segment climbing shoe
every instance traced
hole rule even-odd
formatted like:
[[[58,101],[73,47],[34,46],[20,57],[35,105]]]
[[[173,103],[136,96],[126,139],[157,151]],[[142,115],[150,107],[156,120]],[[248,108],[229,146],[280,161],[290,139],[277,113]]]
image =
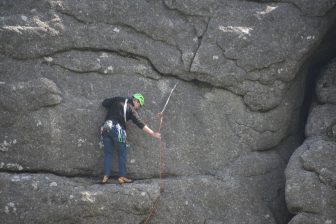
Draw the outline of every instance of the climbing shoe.
[[[131,179],[129,179],[125,177],[119,177],[118,180],[119,185],[120,184],[131,183],[134,181]]]
[[[106,184],[108,181],[108,176],[104,176],[101,178],[101,182],[99,183],[103,184]]]

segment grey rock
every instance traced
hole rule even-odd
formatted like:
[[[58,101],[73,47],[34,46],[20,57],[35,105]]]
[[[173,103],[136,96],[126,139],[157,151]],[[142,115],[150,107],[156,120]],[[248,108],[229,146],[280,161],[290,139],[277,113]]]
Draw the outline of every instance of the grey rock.
[[[220,1],[212,0],[206,1],[196,0],[178,1],[168,0],[164,0],[164,2],[168,8],[173,10],[177,10],[187,15],[200,16],[206,16],[211,17],[225,1]]]
[[[198,45],[198,42],[194,27],[188,21],[185,17],[177,12],[171,10],[167,10],[161,1],[153,1],[149,2],[143,1],[135,3],[132,1],[122,0],[124,1],[112,1],[108,2],[104,1],[93,2],[88,0],[86,1],[81,1],[80,4],[69,1],[64,1],[57,4],[57,10],[68,15],[74,16],[78,20],[88,23],[102,23],[114,25],[121,24],[140,34],[147,36],[151,39],[161,42],[165,45],[171,46],[181,51],[182,62],[186,68],[189,68],[196,49]],[[116,28],[117,31],[124,28]]]
[[[159,188],[157,183],[145,184],[134,184],[122,186],[114,184],[100,185],[95,183],[91,180],[76,178],[72,179],[46,174],[16,174],[0,173],[1,198],[0,205],[0,214],[3,223],[11,224],[18,223],[95,223],[140,223],[146,216],[154,200],[159,194]]]
[[[170,180],[164,181],[164,192],[161,196],[158,208],[155,214],[152,218],[152,223],[237,223],[276,223],[271,211],[265,206],[256,205],[263,202],[258,194],[254,194],[249,185],[237,178],[233,178],[229,180],[221,181],[213,177],[205,176],[198,176],[187,178]],[[245,212],[239,212],[243,210]]]
[[[2,110],[13,112],[28,111],[32,111],[37,110],[43,107],[53,106],[61,103],[62,98],[61,96],[61,92],[54,82],[48,79],[44,78],[39,79],[26,82],[8,83],[3,83],[0,92],[0,105],[2,106]]]
[[[336,187],[336,169],[335,165],[336,153],[336,144],[333,142],[324,142],[320,145],[318,141],[310,146],[308,151],[304,152],[301,157],[302,158],[303,168],[306,170],[312,171],[318,174],[319,179],[324,183],[333,187]]]
[[[159,79],[160,75],[154,71],[151,65],[145,60],[130,58],[113,53],[84,51],[69,51],[69,52],[57,54],[52,57],[46,57],[45,60],[52,65],[57,65],[65,69],[78,73],[84,73],[95,72],[101,74],[138,74],[150,78],[155,79]]]
[[[309,115],[307,123],[305,132],[307,137],[314,136],[328,136],[334,139],[335,139],[334,131],[334,127],[336,123],[336,105],[326,104],[324,105],[319,105],[315,107],[314,107]]]
[[[268,216],[273,216],[277,223],[287,223],[289,219],[289,215],[285,209],[286,205],[284,198],[285,189],[284,191],[285,178],[282,170],[285,168],[285,164],[280,156],[274,152],[255,152],[242,156],[230,164],[229,166],[222,170],[218,170],[215,175],[226,183],[230,183],[234,179],[239,182],[253,192],[254,197],[261,198],[273,215]]]
[[[223,0],[218,1],[212,0],[207,1],[197,0],[187,0],[181,1],[165,0],[166,5],[171,9],[175,9],[187,14],[193,15],[197,15],[210,16],[221,6],[227,4],[227,1]],[[255,0],[252,2],[267,3],[271,4],[277,2],[290,3],[294,5],[300,9],[305,15],[310,16],[323,16],[335,6],[336,1],[332,0],[322,0],[317,2],[312,2],[308,0],[280,0],[276,1],[270,0]]]
[[[297,214],[290,223],[304,223],[308,219],[305,213],[308,213],[308,218],[312,213],[317,218],[312,218],[306,223],[332,223],[336,221],[335,211],[336,207],[335,201],[336,199],[334,167],[334,158],[336,154],[336,143],[328,141],[316,137],[307,140],[293,154],[286,169],[286,200],[289,210],[293,213]]]
[[[238,94],[244,96],[244,102],[253,110],[267,111],[276,107],[282,100],[286,86],[284,82],[288,82],[294,78],[297,71],[299,58],[303,58],[318,40],[320,35],[323,30],[316,27],[323,27],[324,21],[313,18],[301,17],[299,12],[296,8],[289,4],[276,4],[264,5],[251,2],[228,2],[217,10],[211,18],[206,32],[198,49],[191,67],[192,72],[204,74],[197,79],[211,81],[212,84],[226,87]],[[268,92],[267,97],[263,97],[265,92]],[[271,35],[264,35],[267,31]],[[276,33],[281,33],[281,35],[276,35]]]
[[[324,70],[320,75],[318,82],[317,80],[316,91],[318,99],[321,103],[330,104],[336,104],[336,59],[334,59],[326,66],[325,66]]]
[[[2,199],[0,203],[1,208],[0,213],[5,223],[73,223],[77,222],[84,223],[108,223],[112,221],[116,223],[139,223],[145,220],[155,200],[159,197],[155,213],[151,219],[151,223],[202,223],[207,222],[214,223],[276,223],[270,210],[265,206],[260,207],[261,199],[250,191],[248,186],[235,179],[225,183],[211,176],[197,176],[186,178],[169,178],[164,181],[164,191],[159,195],[159,184],[157,180],[151,181],[137,181],[132,184],[122,186],[114,184],[100,185],[89,179],[77,178],[71,179],[52,175],[38,174],[14,174],[0,173]]]
[[[311,4],[256,1],[153,1],[92,1],[44,0],[10,1],[2,0],[0,6],[0,178],[0,215],[8,223],[110,223],[112,218],[117,223],[141,223],[158,194],[159,161],[159,142],[149,137],[131,123],[127,127],[129,148],[127,165],[129,176],[138,179],[136,183],[122,187],[114,185],[100,186],[95,183],[102,171],[102,150],[98,148],[99,130],[106,112],[101,103],[103,99],[118,95],[129,96],[134,92],[142,92],[146,99],[146,107],[138,111],[151,128],[158,130],[158,120],[153,118],[162,108],[174,83],[179,83],[165,112],[162,131],[164,150],[164,189],[157,212],[152,219],[152,223],[287,223],[289,216],[284,199],[284,167],[299,138],[299,120],[306,74],[300,68],[322,40],[332,21],[327,12],[334,4]],[[316,220],[328,221],[334,208],[333,186],[335,181],[332,168],[333,147],[326,146],[327,151],[316,150],[303,155],[305,168],[320,173],[314,176],[309,170],[300,179],[316,185],[312,194],[308,187],[302,196],[309,198],[309,206],[302,211],[316,212]],[[336,131],[331,110],[326,108],[327,123],[319,133],[320,120],[311,115],[312,135],[335,136]],[[321,199],[320,192],[332,196],[322,204],[314,199]],[[113,170],[115,175],[117,163],[114,155]],[[291,212],[297,211],[294,197]],[[319,192],[318,187],[321,182],[327,185]],[[329,166],[324,166],[314,159],[324,161]],[[293,219],[300,221],[303,212]],[[297,196],[300,203],[304,200]]]
[[[335,184],[336,176],[335,163],[336,155],[335,132],[334,133],[336,118],[336,108],[333,102],[333,98],[334,86],[333,82],[334,76],[334,59],[320,72],[316,88],[316,93],[318,102],[312,102],[310,111],[305,129],[306,140],[294,153],[290,159],[286,169],[286,200],[289,211],[295,215],[289,223],[294,224],[309,223],[313,224],[322,223],[334,223],[336,220],[336,197]]]
[[[245,103],[253,110],[267,111],[279,105],[283,98],[287,82],[294,78],[301,65],[297,62],[302,61],[314,46],[320,42],[329,25],[327,19],[320,17],[307,17],[301,16],[299,10],[292,4],[274,4],[266,5],[250,2],[225,2],[217,3],[213,1],[196,5],[200,2],[188,1],[181,3],[154,1],[150,3],[143,0],[133,5],[132,1],[98,2],[82,1],[75,4],[71,1],[49,1],[45,0],[41,5],[29,0],[29,7],[19,10],[27,5],[15,0],[15,4],[4,2],[6,12],[1,32],[1,40],[8,44],[1,46],[0,51],[4,54],[17,58],[36,58],[70,50],[80,50],[107,51],[131,56],[135,58],[144,60],[154,66],[156,70],[165,75],[173,75],[186,80],[196,79],[217,86],[227,88],[236,93],[244,96]],[[13,7],[22,3],[22,7]],[[267,31],[271,35],[262,35]],[[188,14],[189,10],[197,12]],[[269,97],[263,97],[267,92]],[[20,48],[20,52],[14,50]]]
[[[311,16],[322,16],[329,12],[336,4],[336,1],[334,0],[326,0],[316,1],[312,2],[308,0],[294,0],[284,1],[280,0],[283,2],[290,2],[293,4],[294,4],[299,7],[304,14]]]
[[[327,223],[331,220],[326,220],[326,222],[316,215],[315,214],[307,213],[302,212],[302,213],[299,214],[293,217],[293,219],[288,223],[291,224],[314,224]]]
[[[16,142],[7,146],[0,162],[4,162],[3,170],[17,170],[13,167],[8,168],[7,164],[17,164],[25,170],[50,172],[69,175],[97,175],[101,173],[102,159],[102,151],[98,148],[99,136],[99,128],[104,119],[105,111],[100,105],[103,99],[117,95],[129,96],[141,88],[146,98],[146,107],[140,111],[144,120],[153,117],[155,113],[161,110],[173,85],[178,81],[174,79],[149,79],[137,74],[132,75],[107,73],[103,75],[99,72],[95,72],[81,64],[71,63],[73,67],[69,70],[66,66],[71,67],[69,61],[75,60],[78,52],[69,52],[70,60],[62,60],[56,57],[50,63],[46,63],[45,59],[37,60],[30,66],[25,66],[24,69],[34,73],[39,70],[48,80],[53,80],[62,91],[62,103],[17,115],[16,121],[2,130],[2,138],[0,142]],[[224,167],[242,153],[248,150],[265,150],[275,146],[285,137],[293,109],[298,106],[294,96],[299,94],[294,85],[282,105],[269,113],[251,112],[242,101],[240,97],[224,90],[196,86],[191,83],[180,81],[178,86],[167,108],[163,132],[165,147],[168,154],[166,158],[166,172],[175,175],[188,175],[196,173],[204,173]],[[132,176],[149,177],[157,176],[159,155],[157,152],[158,146],[157,142],[147,137],[138,129],[130,124],[128,131],[130,146],[128,171]],[[4,81],[9,83],[22,77],[20,73],[9,75]],[[15,70],[14,66],[9,66],[17,62],[9,60],[7,70]],[[149,125],[156,129],[158,124],[158,120],[152,120]],[[84,53],[82,58],[98,56],[94,53]],[[131,72],[133,68],[125,68],[125,71]],[[83,63],[89,66],[95,66],[88,63]],[[75,73],[74,69],[82,71]],[[123,90],[124,85],[129,88]]]

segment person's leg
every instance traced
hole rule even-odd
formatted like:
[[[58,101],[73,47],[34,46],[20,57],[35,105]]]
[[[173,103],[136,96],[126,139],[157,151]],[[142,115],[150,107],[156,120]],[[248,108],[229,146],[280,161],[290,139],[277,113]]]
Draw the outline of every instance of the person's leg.
[[[126,177],[126,167],[127,157],[127,153],[126,144],[122,142],[119,142],[115,145],[118,145],[119,162],[119,176],[122,177]]]
[[[103,171],[103,175],[107,177],[109,177],[111,172],[112,164],[112,156],[113,140],[106,134],[107,135],[103,135],[104,153],[104,158],[103,167],[104,165]]]
[[[118,143],[119,159],[119,176],[118,180],[119,184],[129,183],[133,182],[133,180],[128,178],[126,178],[126,170],[127,154],[126,143]]]
[[[130,183],[134,182],[133,181],[132,179],[126,178],[126,171],[127,153],[126,144],[124,143],[117,143],[118,147],[119,155],[119,176],[118,180],[119,184]]]

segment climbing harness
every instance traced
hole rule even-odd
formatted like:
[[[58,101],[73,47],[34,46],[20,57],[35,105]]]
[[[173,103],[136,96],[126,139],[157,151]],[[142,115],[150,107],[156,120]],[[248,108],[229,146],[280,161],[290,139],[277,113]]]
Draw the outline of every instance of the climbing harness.
[[[121,124],[114,124],[112,120],[109,120],[105,121],[101,128],[100,133],[100,144],[99,142],[100,148],[103,148],[103,139],[102,134],[105,130],[105,132],[110,132],[113,128],[113,131],[115,131],[117,135],[117,138],[118,142],[126,142],[126,131],[119,125]],[[125,125],[127,122],[126,116],[128,99],[126,97],[123,108],[124,117]]]
[[[117,137],[117,141],[120,142],[125,142],[126,140],[126,131],[121,127],[119,123],[113,123],[113,121],[111,120],[106,120],[101,129],[101,142],[102,140],[102,136],[103,132],[111,133],[109,132],[113,131],[112,132],[111,134],[115,134]]]
[[[147,216],[144,222],[144,224],[148,224],[150,219],[154,214],[157,208],[158,203],[162,192],[164,191],[162,173],[163,175],[163,158],[164,152],[163,154],[164,148],[163,143],[161,139],[159,140],[160,146],[160,187],[160,191],[159,195],[155,200],[153,203],[152,207],[150,208]],[[163,112],[164,112],[172,94],[176,87],[178,83],[176,83],[172,89],[162,110],[158,115],[160,122],[159,128],[157,132],[160,133],[161,130],[163,126]]]

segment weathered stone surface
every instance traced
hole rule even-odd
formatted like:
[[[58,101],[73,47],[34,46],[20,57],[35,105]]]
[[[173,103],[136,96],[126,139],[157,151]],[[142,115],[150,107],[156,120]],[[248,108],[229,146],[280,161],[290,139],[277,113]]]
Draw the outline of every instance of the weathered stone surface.
[[[294,4],[300,8],[304,14],[314,16],[322,16],[326,14],[329,11],[336,5],[336,1],[334,0],[328,0],[312,1],[314,2],[307,0],[291,0],[287,1],[283,0],[279,0],[282,2],[290,2]]]
[[[142,76],[154,79],[159,79],[160,75],[154,71],[151,65],[145,60],[138,59],[132,58],[128,58],[124,56],[113,53],[100,52],[84,51],[69,51],[69,52],[58,54],[53,57],[45,57],[46,62],[50,63],[52,65],[57,65],[65,69],[78,73],[83,73],[96,72],[96,73],[109,75],[114,74],[138,74]]]
[[[73,69],[63,68],[71,63],[56,57],[49,63],[45,63],[45,59],[33,60],[36,64],[22,68],[33,73],[38,71],[50,80],[54,80],[62,93],[63,102],[52,107],[42,107],[38,110],[17,115],[16,122],[2,131],[3,135],[1,141],[6,146],[0,162],[5,164],[1,169],[18,170],[14,167],[19,167],[26,170],[41,170],[70,175],[84,174],[89,175],[98,175],[101,171],[101,160],[102,152],[98,147],[98,130],[104,118],[105,110],[100,106],[102,99],[116,95],[128,95],[142,87],[147,102],[144,111],[140,111],[145,119],[154,115],[155,111],[160,111],[172,86],[178,80],[168,79],[146,79],[141,75],[131,73],[133,68],[124,70],[131,74],[112,74],[102,75],[85,66],[92,66],[88,63],[72,63]],[[288,92],[287,100],[280,106],[268,113],[253,112],[249,110],[239,97],[225,90],[199,87],[187,82],[180,82],[169,105],[166,116],[163,133],[167,154],[166,172],[173,175],[188,175],[196,173],[206,173],[210,170],[220,169],[244,152],[252,150],[265,150],[275,146],[286,136],[291,117],[291,113],[301,102],[294,102],[299,93],[294,85]],[[129,172],[135,176],[148,177],[157,176],[158,161],[157,142],[141,133],[136,127],[132,126],[128,131],[129,139],[131,146],[129,156]],[[17,79],[22,79],[22,75],[11,70],[16,68],[11,66],[6,68],[12,75],[4,78],[5,84]],[[74,61],[85,61],[85,57],[95,55],[95,53],[87,53],[80,56],[76,53],[70,52]],[[155,127],[159,122],[152,122],[148,125]],[[7,60],[8,65],[14,65],[15,61]],[[82,72],[74,72],[75,68]],[[24,98],[28,103],[32,100]],[[123,90],[123,85],[129,88]],[[3,112],[9,112],[4,107]],[[6,164],[19,164],[12,166]],[[63,63],[61,67],[57,65]]]
[[[211,16],[207,28],[191,66],[191,71],[202,74],[197,77],[203,81],[210,82],[214,85],[227,87],[232,91],[244,97],[244,102],[253,110],[267,111],[276,107],[281,101],[286,88],[286,83],[294,78],[298,70],[300,58],[303,58],[318,41],[322,35],[318,29],[324,22],[315,18],[302,16],[299,10],[291,4],[258,4],[253,2],[227,1],[210,1],[208,5],[199,1],[187,1],[181,2],[165,1],[169,8],[181,10],[186,14]],[[271,35],[265,35],[266,31]]]
[[[320,180],[324,183],[333,187],[336,187],[336,169],[335,165],[336,157],[336,144],[333,142],[324,142],[323,145],[316,146],[314,145],[310,150],[303,153],[301,157],[302,157],[303,167],[306,170],[312,171],[318,174]]]
[[[141,181],[128,185],[119,186],[114,184],[98,185],[87,179],[76,178],[70,179],[52,175],[38,174],[28,174],[14,175],[3,173],[0,176],[1,193],[2,199],[0,203],[1,208],[0,213],[5,223],[73,223],[77,222],[84,223],[109,223],[113,220],[123,223],[139,223],[145,219],[152,204],[159,195],[158,181]],[[249,184],[234,178],[227,179],[223,182],[211,176],[193,176],[195,177],[167,179],[164,182],[164,191],[160,197],[155,215],[150,222],[157,223],[237,223],[276,223],[271,212],[267,206],[259,207],[263,200],[251,190]],[[244,212],[240,212],[243,208]]]
[[[232,178],[221,181],[213,177],[205,176],[194,177],[165,181],[165,190],[160,199],[158,210],[152,220],[153,223],[232,223],[236,224],[241,223],[276,223],[272,213],[266,205],[260,206],[258,205],[263,204],[263,200],[250,189],[250,185],[240,179]],[[179,191],[179,194],[174,193]],[[243,210],[245,212],[239,212]],[[168,220],[166,217],[170,217]]]
[[[224,169],[216,171],[216,176],[229,185],[233,181],[246,187],[253,192],[252,195],[246,196],[246,200],[254,200],[257,198],[261,199],[267,206],[267,208],[271,211],[272,215],[269,214],[264,216],[269,218],[273,217],[277,223],[286,223],[289,219],[289,215],[286,215],[286,204],[284,198],[284,191],[283,186],[285,182],[283,171],[285,164],[281,157],[276,152],[266,152],[264,153],[254,152],[239,158]],[[237,220],[237,223],[250,222],[245,220]],[[260,189],[264,189],[261,192]]]
[[[336,58],[330,62],[327,66],[325,66],[324,70],[320,75],[318,82],[317,81],[316,91],[318,99],[321,103],[332,104],[336,104]]]
[[[13,112],[30,111],[34,111],[39,109],[42,107],[46,107],[56,105],[60,103],[62,99],[60,90],[59,89],[54,82],[45,78],[41,78],[39,79],[26,82],[8,83],[3,82],[0,91],[0,103],[3,108],[3,110]]]
[[[0,115],[1,113],[0,122],[0,126],[6,127],[12,125],[18,121],[19,114],[26,114],[32,111],[38,110],[43,107],[47,107],[56,105],[62,102],[62,94],[61,92],[54,82],[46,78],[40,78],[24,82],[13,82],[13,80],[6,80],[6,82],[2,81],[0,85]]]
[[[299,214],[290,222],[291,224],[304,223],[308,218],[305,214],[317,216],[306,223],[332,223],[336,221],[335,210],[336,212],[335,169],[335,165],[336,146],[335,142],[326,141],[318,138],[312,138],[305,141],[305,143],[297,149],[291,158],[286,169],[286,200],[288,208],[291,212]]]
[[[96,184],[89,180],[81,179],[70,179],[47,174],[22,174],[18,175],[5,173],[0,173],[0,194],[1,198],[0,203],[0,215],[3,223],[9,224],[28,223],[26,224],[41,223],[110,223],[117,219],[119,223],[140,223],[146,216],[154,200],[159,194],[159,188],[157,183],[145,184],[135,184],[122,186],[113,184],[105,185]]]
[[[317,215],[312,214],[310,213],[306,213],[302,212],[295,216],[289,223],[290,224],[315,224],[326,223],[330,223],[331,220],[326,220],[325,222]]]
[[[49,56],[57,52],[75,49],[90,49],[96,51],[107,50],[111,52],[116,52],[147,60],[162,74],[171,74],[187,80],[195,79],[209,83],[216,86],[228,88],[237,94],[244,96],[244,102],[253,110],[267,111],[279,105],[287,88],[287,82],[294,78],[301,65],[300,63],[315,45],[319,43],[328,26],[327,21],[322,17],[307,17],[300,15],[300,11],[291,4],[273,4],[267,5],[250,2],[229,2],[215,3],[211,1],[207,7],[203,4],[196,6],[197,2],[185,2],[179,10],[167,10],[167,7],[173,9],[180,6],[166,0],[165,5],[160,1],[132,3],[132,1],[116,1],[108,3],[104,1],[94,2],[87,0],[78,2],[66,1],[53,1],[49,0],[42,4],[30,1],[29,7],[21,11],[14,5],[27,3],[16,2],[11,4],[5,4],[6,15],[1,33],[1,39],[8,44],[1,47],[1,52],[19,58],[27,58]],[[204,15],[203,10],[210,12],[210,15]],[[265,30],[270,34],[264,36]],[[189,10],[197,12],[189,14]],[[185,14],[180,14],[181,9]],[[16,51],[20,47],[20,52]]]
[[[99,138],[98,131],[106,113],[101,105],[102,99],[117,95],[129,96],[134,92],[142,92],[146,99],[146,107],[139,111],[145,121],[161,110],[173,85],[179,83],[165,112],[163,129],[165,190],[158,212],[153,219],[153,223],[287,223],[289,218],[284,199],[284,167],[299,138],[298,127],[305,77],[301,67],[321,41],[332,22],[327,12],[333,8],[333,1],[320,4],[303,1],[292,3],[257,1],[136,1],[45,0],[39,1],[1,0],[0,5],[0,170],[1,186],[0,215],[9,223],[19,223],[24,219],[31,223],[111,223],[141,223],[154,197],[144,199],[132,191],[135,187],[155,196],[158,191],[157,178],[159,174],[159,144],[130,123],[128,129],[128,175],[142,180],[123,188],[113,185],[99,186],[86,179],[69,179],[76,176],[100,176],[102,168],[102,151],[98,146]],[[331,150],[304,155],[306,168],[316,171],[327,184],[334,184],[332,160],[326,160],[333,155]],[[326,169],[313,158],[324,159],[329,164]],[[158,120],[148,122],[150,127],[158,129]],[[91,198],[104,205],[105,209],[90,202]],[[329,125],[326,131],[333,133],[335,128]],[[77,201],[67,200],[71,194]],[[321,211],[312,206],[310,210]]]
[[[334,140],[336,136],[333,130],[334,130],[334,126],[336,125],[336,105],[326,104],[324,105],[319,105],[312,109],[312,110],[309,116],[306,127],[306,135],[307,137],[314,136],[329,136],[334,138]]]
[[[296,214],[289,224],[313,223],[332,223],[336,222],[336,192],[335,188],[336,184],[336,171],[335,167],[336,153],[336,146],[334,128],[336,121],[336,107],[332,104],[328,104],[329,100],[328,94],[332,92],[333,82],[326,82],[334,75],[330,76],[330,63],[326,69],[322,70],[319,80],[316,87],[316,91],[320,101],[327,103],[320,106],[317,102],[313,104],[312,109],[309,115],[305,129],[307,138],[304,142],[294,153],[291,157],[286,170],[286,199],[288,208],[292,213]]]

